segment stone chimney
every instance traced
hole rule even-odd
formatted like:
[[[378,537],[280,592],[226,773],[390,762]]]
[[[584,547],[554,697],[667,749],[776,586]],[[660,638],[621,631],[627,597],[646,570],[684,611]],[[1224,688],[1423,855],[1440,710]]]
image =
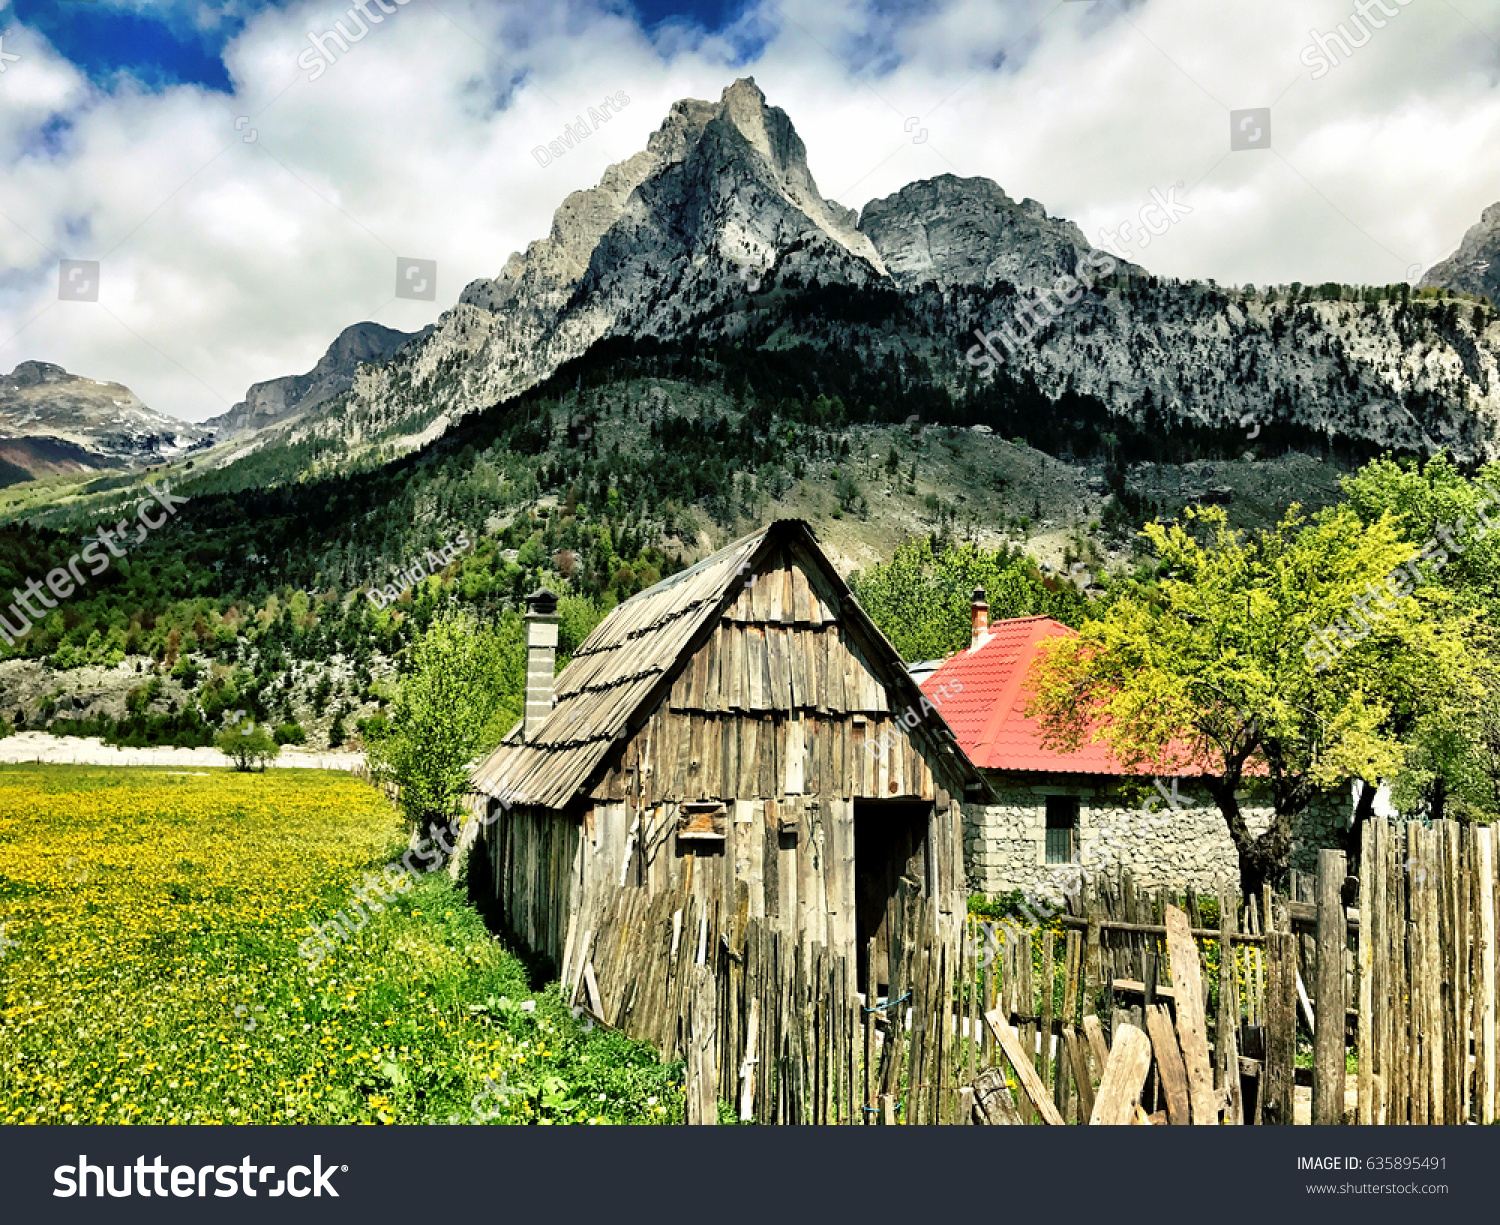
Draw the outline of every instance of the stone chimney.
[[[988,615],[989,607],[985,599],[985,592],[983,588],[976,588],[972,594],[971,617],[971,641],[970,650],[976,650],[987,642],[991,636],[988,630]]]
[[[558,634],[557,596],[543,587],[527,598],[526,628],[527,680],[523,734],[523,741],[530,741],[552,710],[556,653]]]

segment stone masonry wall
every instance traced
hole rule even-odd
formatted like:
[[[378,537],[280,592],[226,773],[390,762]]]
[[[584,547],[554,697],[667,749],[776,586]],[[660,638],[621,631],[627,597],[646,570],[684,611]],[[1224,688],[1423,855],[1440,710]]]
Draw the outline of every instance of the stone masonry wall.
[[[1146,887],[1192,888],[1207,893],[1238,886],[1238,860],[1222,815],[1204,789],[1179,780],[1175,797],[1152,789],[1145,798],[1127,798],[1118,787],[1071,786],[1056,776],[1033,784],[1022,781],[998,789],[995,803],[965,805],[965,860],[971,891],[991,895],[1018,889],[1060,901],[1064,888],[1082,873],[1128,867],[1138,883]],[[1353,810],[1348,798],[1332,794],[1315,801],[1294,823],[1293,868],[1312,869],[1319,847],[1337,846]],[[1079,800],[1076,864],[1068,865],[1045,863],[1046,797],[1050,794],[1075,795]],[[1252,833],[1263,833],[1271,818],[1272,808],[1248,795],[1240,801]]]

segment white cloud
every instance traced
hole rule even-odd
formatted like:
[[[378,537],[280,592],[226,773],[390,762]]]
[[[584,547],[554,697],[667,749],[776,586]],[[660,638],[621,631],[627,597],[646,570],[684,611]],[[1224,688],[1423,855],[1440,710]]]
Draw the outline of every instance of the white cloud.
[[[309,368],[339,329],[364,317],[414,330],[452,302],[469,279],[496,274],[510,252],[545,234],[561,199],[640,148],[678,97],[715,97],[734,76],[750,73],[796,124],[821,189],[853,208],[933,174],[981,175],[1079,222],[1089,236],[1134,216],[1155,189],[1183,181],[1193,212],[1138,257],[1154,271],[1223,281],[1391,281],[1445,256],[1500,190],[1500,21],[1469,0],[1412,0],[1345,63],[1315,81],[1299,57],[1312,31],[1348,24],[1355,0],[1286,0],[1228,7],[1187,0],[1058,5],[1047,0],[958,0],[891,20],[875,2],[755,7],[720,36],[673,24],[648,39],[625,14],[586,3],[557,7],[455,0],[412,0],[374,27],[315,82],[296,63],[312,32],[330,31],[348,4],[313,2],[255,12],[226,53],[234,97],[186,86],[153,93],[125,79],[98,91],[0,3],[0,38],[21,55],[0,82],[0,369],[34,357],[128,384],[152,406],[198,420],[224,410],[254,381]],[[631,104],[578,148],[543,169],[529,151],[618,89]],[[100,305],[56,302],[57,258],[103,260]],[[1273,106],[1272,151],[1229,154],[1229,108]],[[437,260],[437,304],[394,299],[397,255]],[[208,30],[224,7],[181,4],[182,12]]]

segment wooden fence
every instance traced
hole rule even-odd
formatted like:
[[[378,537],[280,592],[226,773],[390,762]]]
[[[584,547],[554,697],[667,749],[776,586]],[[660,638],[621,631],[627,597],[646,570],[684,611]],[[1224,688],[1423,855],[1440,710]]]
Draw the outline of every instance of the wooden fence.
[[[689,1121],[714,1122],[720,1103],[746,1122],[820,1124],[1102,1122],[1291,1124],[1295,1121],[1403,1124],[1494,1122],[1500,1073],[1496,1039],[1496,854],[1490,829],[1450,824],[1396,826],[1373,820],[1364,826],[1358,880],[1348,874],[1343,853],[1322,851],[1317,876],[1294,881],[1294,897],[1202,898],[1139,890],[1127,873],[1092,883],[1072,907],[1041,925],[948,916],[903,883],[881,998],[860,992],[853,960],[818,945],[799,946],[744,914],[701,913],[638,893],[593,931],[569,933],[563,990],[599,1020],[655,1042],[665,1057],[687,1063]],[[605,982],[595,978],[591,949],[627,945],[639,954]],[[657,1017],[635,1017],[632,1001],[652,996],[657,977],[669,984],[675,1005]]]

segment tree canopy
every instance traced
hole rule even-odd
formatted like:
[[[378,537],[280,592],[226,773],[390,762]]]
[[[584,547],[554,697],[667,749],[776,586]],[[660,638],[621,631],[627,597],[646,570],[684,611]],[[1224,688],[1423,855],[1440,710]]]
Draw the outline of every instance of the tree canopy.
[[[1144,530],[1157,561],[1155,581],[1122,594],[1075,638],[1052,640],[1033,674],[1033,707],[1051,744],[1071,748],[1086,739],[1104,740],[1126,768],[1180,772],[1184,753],[1204,775],[1239,854],[1242,883],[1247,890],[1279,877],[1289,864],[1292,819],[1321,788],[1345,788],[1350,778],[1385,779],[1397,773],[1407,757],[1395,715],[1430,710],[1435,690],[1472,692],[1449,602],[1431,589],[1392,586],[1374,608],[1370,589],[1418,554],[1386,513],[1367,524],[1351,506],[1341,504],[1307,520],[1295,506],[1273,529],[1248,535],[1234,531],[1220,508],[1190,509],[1183,522]],[[1247,777],[1262,777],[1274,803],[1275,817],[1263,833],[1252,832],[1236,797]],[[1320,632],[1345,620],[1362,604],[1371,608],[1363,638],[1341,642],[1331,662],[1313,648]]]
[[[968,542],[953,542],[936,554],[928,537],[911,538],[898,546],[890,562],[850,576],[858,600],[907,661],[942,658],[968,646],[971,634],[971,602],[974,589],[984,588],[992,620],[1044,614],[1077,628],[1090,605],[1075,584],[1045,578],[1025,554],[1006,549],[987,552]]]
[[[519,615],[508,611],[496,625],[482,625],[469,613],[452,611],[440,614],[411,648],[409,665],[393,701],[386,731],[368,747],[368,757],[375,778],[398,785],[400,807],[416,829],[424,834],[449,825],[460,810],[470,768],[477,758],[493,749],[524,709],[525,659],[523,624]]]

